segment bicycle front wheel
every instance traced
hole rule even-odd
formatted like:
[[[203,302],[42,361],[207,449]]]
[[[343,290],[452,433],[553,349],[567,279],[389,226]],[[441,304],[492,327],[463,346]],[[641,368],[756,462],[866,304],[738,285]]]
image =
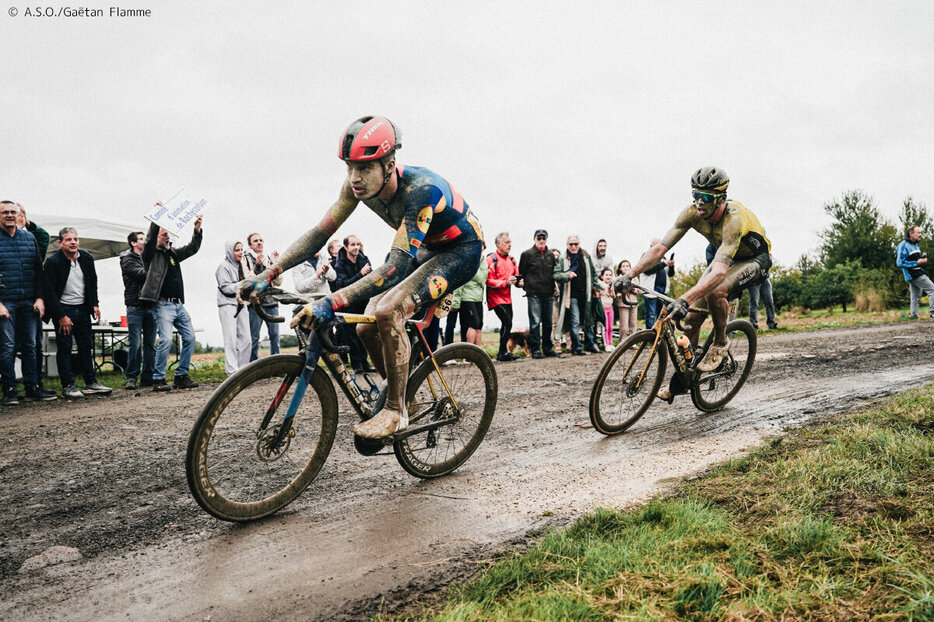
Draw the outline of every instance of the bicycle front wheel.
[[[601,368],[592,390],[589,407],[591,423],[598,432],[608,435],[618,434],[629,428],[642,416],[652,403],[661,385],[666,369],[668,352],[663,342],[654,351],[655,331],[645,330],[632,335],[616,348]]]
[[[729,354],[718,369],[708,372],[701,372],[695,381],[691,391],[692,401],[698,409],[707,412],[718,410],[727,404],[738,392],[748,377],[754,362],[757,346],[757,337],[755,328],[747,320],[735,320],[728,323],[725,330],[730,343]],[[702,348],[704,355],[713,342],[712,332]],[[703,355],[697,359],[702,360]]]
[[[331,448],[335,435],[338,415],[336,394],[323,369],[316,369],[296,413],[289,422],[284,419],[305,363],[304,355],[282,354],[260,359],[233,374],[214,392],[195,423],[190,436],[186,460],[187,479],[192,494],[201,507],[216,518],[229,521],[249,521],[267,516],[283,508],[304,491],[319,472]],[[285,433],[278,434],[285,425]]]
[[[497,374],[490,358],[483,349],[471,344],[456,343],[441,348],[434,353],[434,360],[441,369],[441,376],[430,358],[422,361],[409,378],[406,394],[409,411],[409,430],[421,425],[442,424],[422,433],[417,433],[393,443],[395,454],[401,466],[413,476],[429,479],[448,474],[464,463],[478,447],[490,426],[495,410],[498,392]]]

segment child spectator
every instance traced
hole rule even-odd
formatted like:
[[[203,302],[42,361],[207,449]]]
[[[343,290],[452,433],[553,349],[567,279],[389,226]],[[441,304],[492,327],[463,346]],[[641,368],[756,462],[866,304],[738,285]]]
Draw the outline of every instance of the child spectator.
[[[630,290],[624,295],[617,296],[616,302],[619,316],[619,339],[620,343],[627,337],[637,331],[637,309],[638,297],[634,290]],[[628,260],[622,260],[618,265],[616,271],[616,275],[622,275],[632,267]],[[639,284],[638,277],[634,277],[632,281],[635,284]]]
[[[604,313],[603,332],[603,338],[604,348],[606,352],[610,352],[614,349],[612,333],[614,314],[613,306],[614,302],[614,296],[611,288],[612,276],[612,269],[608,267],[602,270],[599,277],[601,282],[600,289],[600,297]]]
[[[610,286],[613,281],[613,268],[604,268],[600,275],[600,301],[603,306],[603,349],[609,352],[613,352],[613,303],[615,299],[613,295],[613,288]]]

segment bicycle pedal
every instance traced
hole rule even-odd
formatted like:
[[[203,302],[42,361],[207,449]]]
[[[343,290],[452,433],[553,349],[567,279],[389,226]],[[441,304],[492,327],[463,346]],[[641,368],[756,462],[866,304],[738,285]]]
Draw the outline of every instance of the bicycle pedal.
[[[377,454],[386,446],[385,439],[368,439],[354,435],[354,446],[356,451],[362,455],[367,456],[372,456]]]

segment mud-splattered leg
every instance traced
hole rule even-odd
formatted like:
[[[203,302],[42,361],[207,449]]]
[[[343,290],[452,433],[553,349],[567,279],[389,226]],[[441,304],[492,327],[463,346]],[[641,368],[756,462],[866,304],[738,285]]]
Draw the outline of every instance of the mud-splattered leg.
[[[386,406],[374,417],[353,427],[354,434],[367,438],[381,438],[408,426],[408,414],[405,400],[411,345],[405,330],[405,323],[421,304],[428,304],[440,298],[446,293],[467,282],[476,272],[481,259],[480,242],[475,242],[450,252],[442,252],[424,257],[419,255],[419,266],[399,284],[385,293],[376,304],[374,313],[378,337],[369,336],[370,343],[382,345],[382,358],[387,380]]]
[[[708,308],[710,311],[713,323],[714,335],[714,344],[719,345],[723,345],[727,342],[725,331],[729,313],[729,304],[726,297],[727,292],[725,288],[721,286],[707,295]]]
[[[374,362],[387,379],[387,393],[385,407],[373,418],[355,425],[353,429],[354,433],[365,438],[381,438],[408,426],[408,414],[404,399],[411,352],[411,345],[405,331],[405,321],[414,313],[416,305],[413,296],[411,282],[407,280],[385,294],[381,301],[377,304],[375,313],[378,336],[374,339],[370,339],[369,344],[382,346],[381,360]]]
[[[414,313],[416,306],[407,282],[403,282],[399,287],[387,293],[376,309],[377,328],[382,336],[382,356],[388,380],[386,407],[401,410],[403,407],[409,360],[411,353],[411,345],[405,331],[404,321]]]
[[[386,367],[383,359],[382,342],[383,342],[377,324],[357,324],[357,333],[364,345],[372,361],[378,372],[383,378],[387,377]],[[369,316],[375,316],[377,304],[385,297],[384,293],[372,298],[366,307],[365,314]]]

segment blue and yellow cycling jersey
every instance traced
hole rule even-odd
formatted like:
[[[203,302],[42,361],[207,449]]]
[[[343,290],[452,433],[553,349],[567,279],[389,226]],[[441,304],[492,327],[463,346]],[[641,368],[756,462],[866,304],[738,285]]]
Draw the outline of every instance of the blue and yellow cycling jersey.
[[[422,246],[431,250],[443,250],[466,242],[483,240],[482,229],[461,195],[444,179],[429,169],[418,167],[397,165],[398,190],[388,203],[365,201],[368,207],[398,231],[392,246],[403,250],[413,257]]]

